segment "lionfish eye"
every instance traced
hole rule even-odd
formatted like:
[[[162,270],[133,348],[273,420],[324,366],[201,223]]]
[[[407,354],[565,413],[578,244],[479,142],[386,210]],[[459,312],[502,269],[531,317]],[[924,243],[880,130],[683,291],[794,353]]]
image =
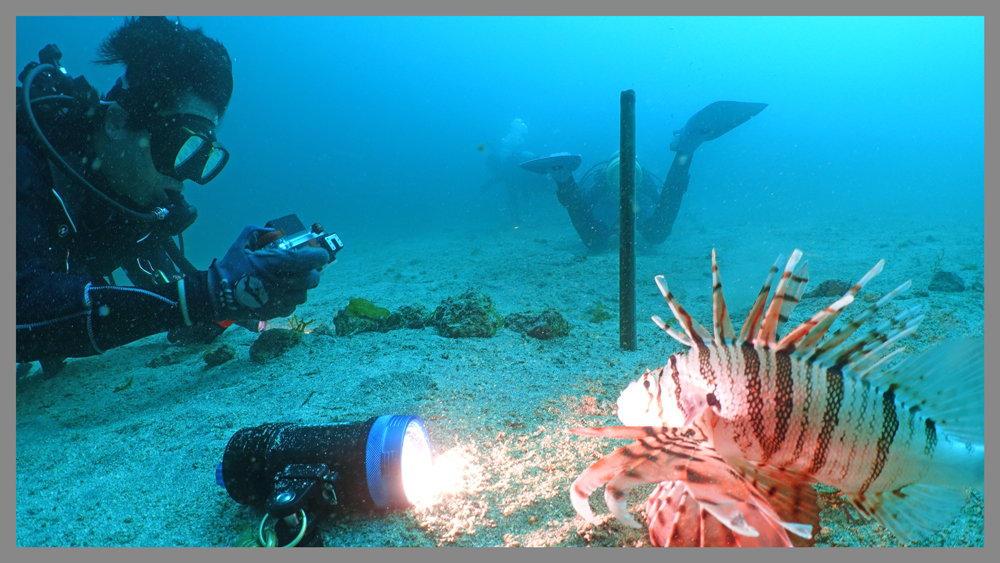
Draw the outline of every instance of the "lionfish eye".
[[[643,384],[646,389],[647,389],[650,387],[650,383],[648,379],[644,379]]]

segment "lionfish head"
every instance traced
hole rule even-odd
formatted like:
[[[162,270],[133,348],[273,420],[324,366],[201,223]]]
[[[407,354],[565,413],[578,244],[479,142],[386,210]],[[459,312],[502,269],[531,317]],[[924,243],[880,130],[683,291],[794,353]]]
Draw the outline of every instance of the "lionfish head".
[[[662,377],[664,366],[652,371],[648,370],[637,380],[630,383],[622,392],[617,402],[619,418],[623,424],[628,426],[677,427],[684,426],[686,420],[685,413],[681,411],[676,400],[676,385],[671,377]]]

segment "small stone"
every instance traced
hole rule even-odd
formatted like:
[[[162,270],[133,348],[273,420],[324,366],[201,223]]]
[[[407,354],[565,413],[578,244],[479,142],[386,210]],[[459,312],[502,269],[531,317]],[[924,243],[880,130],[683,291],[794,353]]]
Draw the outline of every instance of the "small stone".
[[[570,331],[570,324],[554,309],[548,309],[539,315],[534,314],[530,312],[514,313],[509,316],[506,322],[507,326],[513,330],[523,333],[533,338],[544,340],[567,336]]]
[[[850,283],[840,280],[826,280],[821,283],[812,291],[804,295],[804,298],[829,297],[839,297],[845,294],[851,287]]]
[[[302,341],[303,333],[297,331],[285,329],[272,329],[261,333],[251,347],[249,352],[251,361],[255,363],[261,364],[278,357],[282,355]]]
[[[236,354],[234,349],[230,346],[226,344],[223,344],[214,350],[207,352],[203,355],[203,359],[208,367],[215,367],[220,365],[235,358]]]
[[[491,337],[495,335],[497,328],[504,325],[504,318],[495,310],[492,300],[488,295],[475,291],[471,288],[460,296],[447,298],[435,310],[432,323],[440,336],[451,338],[482,337]]]
[[[951,292],[960,292],[964,291],[964,281],[956,274],[952,272],[942,271],[936,271],[934,276],[928,287],[930,291]]]

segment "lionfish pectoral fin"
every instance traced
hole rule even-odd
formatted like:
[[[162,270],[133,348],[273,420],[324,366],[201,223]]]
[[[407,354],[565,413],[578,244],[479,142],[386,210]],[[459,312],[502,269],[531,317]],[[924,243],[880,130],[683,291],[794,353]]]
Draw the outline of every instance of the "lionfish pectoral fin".
[[[571,504],[579,515],[592,524],[599,525],[603,522],[594,515],[589,503],[590,496],[602,486],[606,485],[619,475],[648,462],[648,456],[641,454],[649,449],[642,440],[650,440],[663,430],[655,427],[604,427],[600,428],[578,428],[567,431],[579,435],[622,438],[638,440],[629,446],[621,448],[597,461],[580,474],[570,487]]]
[[[699,506],[711,514],[732,531],[743,536],[755,537],[759,536],[758,531],[747,523],[741,511],[735,507],[734,503],[730,502],[722,504],[714,504],[698,501]]]
[[[695,419],[696,419],[708,408],[708,404],[705,392],[690,385],[687,385],[682,391],[679,400],[682,406],[685,417],[683,427],[689,427]]]
[[[814,480],[807,476],[799,473],[765,465],[759,465],[740,459],[731,459],[730,463],[748,482],[752,483],[756,493],[761,497],[767,509],[773,512],[773,520],[792,533],[809,540],[819,528],[820,512],[817,493],[812,485]]]

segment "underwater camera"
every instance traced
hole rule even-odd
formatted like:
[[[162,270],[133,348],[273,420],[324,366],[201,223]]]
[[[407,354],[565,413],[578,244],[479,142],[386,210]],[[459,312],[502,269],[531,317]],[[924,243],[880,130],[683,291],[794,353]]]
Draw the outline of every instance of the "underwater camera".
[[[292,250],[304,246],[311,246],[325,249],[329,255],[328,264],[335,262],[337,253],[344,246],[337,234],[327,234],[320,223],[314,223],[308,230],[294,213],[274,220],[268,221],[265,226],[276,230],[259,236],[254,246],[256,250],[267,248],[286,250]]]
[[[316,532],[316,524],[337,506],[356,512],[373,512],[406,508],[423,498],[427,493],[432,463],[430,441],[422,419],[414,415],[383,415],[361,422],[308,425],[289,423],[273,423],[240,430],[230,439],[216,473],[216,481],[238,503],[266,511],[257,540],[260,545],[305,546],[321,546],[323,541]],[[266,539],[263,529],[268,518],[277,518],[272,537]]]

